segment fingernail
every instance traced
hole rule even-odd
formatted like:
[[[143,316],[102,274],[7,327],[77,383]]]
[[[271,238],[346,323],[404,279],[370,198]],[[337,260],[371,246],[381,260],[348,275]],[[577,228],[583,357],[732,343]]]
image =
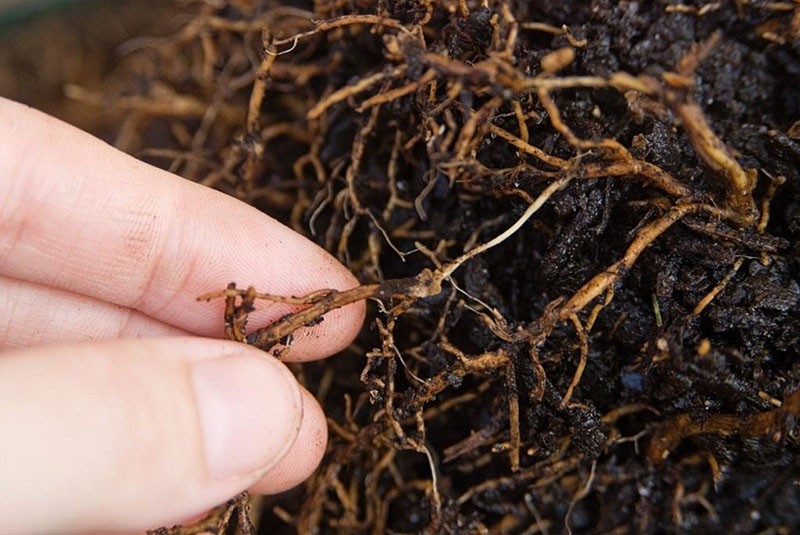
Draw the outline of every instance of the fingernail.
[[[192,372],[200,422],[204,439],[207,467],[210,477],[218,479],[264,472],[274,466],[288,451],[296,439],[302,419],[302,400],[299,388],[290,372],[282,364],[267,357],[239,355],[195,362]]]

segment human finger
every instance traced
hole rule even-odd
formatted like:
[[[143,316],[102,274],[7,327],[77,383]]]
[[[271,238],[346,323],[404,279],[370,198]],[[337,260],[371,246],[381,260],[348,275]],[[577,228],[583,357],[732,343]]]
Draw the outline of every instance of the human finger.
[[[353,276],[324,250],[257,210],[227,195],[185,180],[130,157],[91,136],[42,113],[0,98],[0,275],[52,287],[137,310],[153,318],[203,336],[220,336],[222,303],[201,304],[194,301],[198,295],[225,287],[230,281],[278,295],[300,295],[323,288],[346,289],[357,284]],[[330,312],[321,323],[298,334],[288,355],[290,359],[303,360],[328,356],[346,347],[360,329],[365,305],[358,303]],[[275,305],[252,317],[253,327],[273,321],[289,311],[285,305]]]
[[[135,310],[49,287],[0,276],[0,333],[0,350],[10,350],[46,344],[100,340],[118,338],[138,338],[154,336],[181,335],[187,333],[171,325],[151,318]]]
[[[5,355],[0,361],[0,434],[3,438],[0,473],[0,513],[5,531],[15,533],[94,532],[131,531],[169,525],[202,512],[254,484],[287,456],[305,455],[294,446],[298,437],[324,433],[324,420],[303,418],[304,398],[291,373],[277,360],[242,344],[191,337],[120,341],[41,347]],[[304,430],[305,425],[323,429]]]
[[[275,494],[291,489],[310,477],[321,461],[326,449],[328,436],[325,416],[315,398],[303,388],[302,392],[304,412],[303,417],[305,421],[314,422],[314,425],[304,425],[288,454],[254,484],[249,489],[253,494]]]

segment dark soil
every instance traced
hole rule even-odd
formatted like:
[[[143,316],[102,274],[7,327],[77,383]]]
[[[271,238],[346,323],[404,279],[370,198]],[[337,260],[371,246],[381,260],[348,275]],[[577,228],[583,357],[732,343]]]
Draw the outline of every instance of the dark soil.
[[[331,446],[320,470],[303,488],[260,503],[262,532],[420,533],[654,533],[673,532],[790,533],[800,528],[800,464],[797,422],[800,400],[800,4],[789,2],[748,1],[698,2],[353,0],[333,2],[186,2],[182,28],[162,38],[129,41],[123,63],[101,88],[69,89],[76,99],[125,110],[118,144],[140,157],[243,199],[304,233],[339,257],[364,282],[363,294],[380,302],[356,344],[344,355],[296,370],[320,399],[331,420]],[[460,256],[509,229],[537,198],[544,203],[520,228],[480,254]],[[321,312],[353,296],[333,293],[307,305]]]

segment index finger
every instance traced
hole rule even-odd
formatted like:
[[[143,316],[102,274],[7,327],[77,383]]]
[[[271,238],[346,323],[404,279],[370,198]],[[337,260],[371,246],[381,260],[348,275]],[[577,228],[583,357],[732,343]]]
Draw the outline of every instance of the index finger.
[[[347,289],[358,284],[352,274],[323,249],[257,210],[229,196],[191,182],[137,160],[87,134],[53,118],[19,104],[0,98],[0,274],[29,282],[46,285],[129,308],[198,335],[219,336],[222,331],[222,302],[197,303],[197,295],[225,287],[231,281],[277,295],[302,295],[322,288]],[[363,302],[329,312],[319,325],[298,332],[290,352],[293,361],[320,358],[344,349],[359,331],[364,315]],[[287,313],[286,305],[274,305],[253,316],[252,324],[258,327]]]

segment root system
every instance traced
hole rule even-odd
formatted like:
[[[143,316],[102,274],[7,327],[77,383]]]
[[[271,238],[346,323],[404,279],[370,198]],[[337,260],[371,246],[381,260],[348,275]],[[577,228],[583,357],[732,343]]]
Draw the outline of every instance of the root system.
[[[305,297],[261,294],[242,279],[202,298],[226,298],[225,335],[284,357],[295,331],[324,320],[325,312],[361,299],[374,304],[368,326],[346,355],[296,369],[328,413],[332,439],[322,467],[301,489],[257,504],[254,520],[267,532],[333,533],[786,532],[800,524],[797,420],[800,415],[800,263],[800,3],[787,1],[667,2],[464,0],[317,1],[313,2],[235,1],[184,2],[188,16],[180,30],[160,39],[140,38],[127,43],[125,64],[101,91],[71,85],[72,97],[126,111],[116,139],[118,146],[194,180],[229,193],[282,220],[335,254],[363,283],[350,291],[321,290]],[[299,309],[268,327],[247,330],[247,315],[264,300],[287,302]]]

